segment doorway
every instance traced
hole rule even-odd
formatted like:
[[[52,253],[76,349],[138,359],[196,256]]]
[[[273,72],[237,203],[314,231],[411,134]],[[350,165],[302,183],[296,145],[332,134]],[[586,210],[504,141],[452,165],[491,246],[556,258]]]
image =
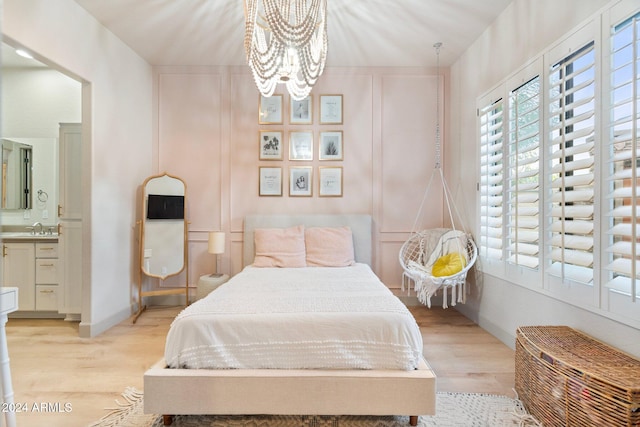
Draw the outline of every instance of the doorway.
[[[46,228],[52,227],[59,230],[64,226],[63,200],[64,194],[59,185],[62,159],[60,145],[52,147],[44,145],[60,143],[62,123],[82,123],[84,104],[89,85],[57,69],[53,65],[31,58],[20,57],[13,46],[5,41],[2,45],[2,114],[0,128],[0,136],[21,137],[41,141],[42,147],[34,146],[33,159],[33,194],[41,196],[31,209],[1,210],[0,221],[3,227],[27,227],[39,222]],[[64,309],[70,305],[61,299],[59,306],[65,310],[67,320],[80,321],[85,315],[85,307],[90,307],[88,296],[89,288],[83,278],[84,250],[70,251],[70,247],[82,246],[84,231],[75,227],[69,235],[62,230],[58,240],[64,250],[59,261],[64,262],[64,277],[59,278],[67,290],[68,273],[72,272],[77,276],[75,285],[82,296],[73,309]],[[62,154],[78,160],[76,168],[72,173],[77,181],[81,181],[81,144],[71,144],[72,150],[78,150],[74,155]],[[75,193],[72,199],[81,201],[83,196],[81,186],[71,187]],[[76,256],[63,256],[71,252]],[[63,292],[58,298],[66,298]],[[79,219],[81,224],[82,208]]]

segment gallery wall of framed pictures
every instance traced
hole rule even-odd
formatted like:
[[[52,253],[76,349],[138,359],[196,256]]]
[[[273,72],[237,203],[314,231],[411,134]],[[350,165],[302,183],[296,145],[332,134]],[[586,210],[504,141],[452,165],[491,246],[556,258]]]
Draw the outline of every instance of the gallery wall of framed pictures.
[[[286,194],[290,197],[343,197],[343,163],[344,158],[343,105],[343,94],[320,94],[314,105],[314,94],[300,101],[291,98],[286,102],[284,94],[275,94],[269,98],[259,95],[258,122],[260,128],[258,132],[259,184],[259,196],[280,197]]]

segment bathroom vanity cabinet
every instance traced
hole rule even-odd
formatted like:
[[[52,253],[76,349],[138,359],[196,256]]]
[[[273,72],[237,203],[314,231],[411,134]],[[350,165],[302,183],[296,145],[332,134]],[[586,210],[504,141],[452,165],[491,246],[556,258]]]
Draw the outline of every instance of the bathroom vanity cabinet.
[[[35,311],[35,243],[3,243],[2,250],[2,260],[3,286],[13,287],[17,287],[19,291],[18,310],[23,311]]]
[[[64,314],[64,286],[60,283],[61,274],[58,256],[58,243],[56,238],[40,239],[35,238],[31,239],[5,239],[2,246],[2,263],[3,285],[19,288],[18,314],[27,316],[30,311],[40,317],[47,313],[57,315]]]

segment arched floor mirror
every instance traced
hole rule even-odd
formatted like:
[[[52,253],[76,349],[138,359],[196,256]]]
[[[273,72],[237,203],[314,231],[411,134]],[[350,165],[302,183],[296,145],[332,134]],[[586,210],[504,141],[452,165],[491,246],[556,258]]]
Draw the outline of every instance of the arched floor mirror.
[[[183,180],[177,177],[165,173],[147,178],[142,186],[141,204],[141,218],[138,222],[139,228],[139,257],[140,261],[138,283],[138,310],[133,320],[133,324],[147,307],[143,302],[144,297],[181,294],[185,295],[185,305],[189,305],[188,285],[189,281],[188,268],[188,247],[187,243],[188,223],[186,216],[186,185]],[[162,281],[169,277],[178,275],[186,270],[185,287],[160,289],[143,291],[144,277],[154,277]]]

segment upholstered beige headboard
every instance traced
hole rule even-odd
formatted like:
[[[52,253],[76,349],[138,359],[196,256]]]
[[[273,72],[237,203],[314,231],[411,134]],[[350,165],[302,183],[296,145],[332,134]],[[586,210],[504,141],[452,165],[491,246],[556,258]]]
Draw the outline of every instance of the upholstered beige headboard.
[[[364,263],[371,265],[372,259],[372,220],[370,215],[357,215],[249,215],[245,217],[244,228],[243,265],[245,266],[253,263],[255,253],[254,242],[254,235],[253,230],[260,228],[283,228],[300,225],[307,227],[332,227],[347,226],[351,228],[353,234],[355,258],[357,262]]]

